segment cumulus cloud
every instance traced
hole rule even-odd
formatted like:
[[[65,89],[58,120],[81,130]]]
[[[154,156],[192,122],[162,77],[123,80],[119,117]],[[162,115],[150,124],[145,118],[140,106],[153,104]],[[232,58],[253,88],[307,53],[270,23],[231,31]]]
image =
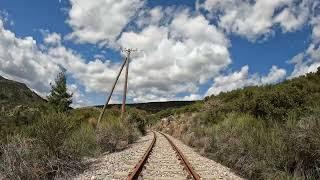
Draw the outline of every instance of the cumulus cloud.
[[[93,103],[89,101],[81,91],[78,86],[77,84],[68,84],[67,87],[69,93],[72,94],[72,105],[70,105],[74,108],[82,107],[84,106],[88,106],[88,104],[92,104]]]
[[[99,59],[95,59],[88,62],[75,52],[63,46],[57,46],[59,47],[49,48],[47,52],[50,57],[52,57],[52,61],[57,64],[65,68],[70,75],[75,79],[79,81],[83,86],[84,84],[86,92],[103,92],[110,87],[112,82],[116,76],[119,67],[119,63],[112,63],[109,61],[104,62]]]
[[[320,13],[319,15],[315,14],[317,15],[313,16],[310,23],[313,28],[312,29],[312,39],[314,43],[320,43]],[[318,4],[319,7],[317,8],[320,8],[320,1]]]
[[[263,76],[248,73],[249,66],[245,66],[238,72],[233,72],[223,76],[221,72],[227,70],[232,61],[229,52],[230,43],[225,32],[242,36],[254,41],[262,37],[267,37],[273,34],[273,27],[279,25],[284,33],[300,29],[308,20],[312,28],[312,38],[313,44],[303,53],[291,61],[295,66],[292,77],[314,70],[319,62],[319,48],[317,44],[320,34],[319,16],[315,14],[311,17],[314,1],[310,0],[294,1],[288,0],[275,0],[271,1],[261,0],[252,1],[230,0],[207,0],[197,5],[197,8],[203,8],[211,13],[207,17],[200,13],[195,13],[186,8],[166,7],[143,8],[145,0],[97,0],[93,1],[79,0],[70,0],[71,5],[67,22],[73,31],[66,37],[79,43],[89,43],[107,46],[114,49],[120,46],[128,48],[137,48],[139,51],[132,54],[130,68],[128,99],[133,102],[164,101],[177,99],[188,100],[195,100],[203,97],[199,94],[199,87],[210,80],[214,82],[211,88],[207,91],[206,95],[213,94],[246,86],[268,84],[278,82],[286,76],[286,71],[275,66],[271,68],[269,74]],[[46,94],[50,88],[49,84],[60,70],[60,66],[66,69],[69,76],[76,81],[67,86],[75,95],[74,106],[78,107],[90,103],[85,97],[84,93],[101,93],[109,89],[120,67],[120,62],[105,60],[103,56],[96,55],[94,59],[85,59],[78,53],[62,45],[60,33],[45,34],[43,49],[32,37],[18,38],[10,31],[5,29],[1,20],[0,23],[0,73],[6,76],[23,82],[38,92]],[[118,102],[121,98],[120,90],[123,86],[123,75],[115,92],[114,102]],[[176,97],[180,94],[188,94],[183,97]],[[84,91],[78,88],[84,86]],[[212,23],[209,19],[217,21]]]
[[[92,1],[84,0],[70,0],[71,6],[69,13],[69,18],[67,22],[72,27],[73,31],[68,37],[77,41],[83,43],[85,42],[103,45],[109,45],[113,43],[117,38],[133,16],[134,16],[138,9],[142,7],[145,1],[141,0],[96,0]]]
[[[50,33],[52,34],[47,34],[45,38],[44,37],[44,42],[49,45],[59,45],[61,42],[61,35],[57,33]]]
[[[198,94],[191,94],[189,95],[184,97],[183,100],[188,101],[193,101],[202,99],[202,96]]]
[[[320,47],[319,45],[311,44],[306,51],[298,54],[292,58],[289,62],[293,64],[294,64],[294,69],[290,76],[288,77],[289,79],[292,78],[300,76],[310,72],[316,72],[318,67],[320,66]]]
[[[93,91],[104,92],[111,84],[118,70],[119,66],[117,63],[112,64],[108,61],[103,62],[97,59],[88,62],[75,52],[63,46],[59,43],[55,46],[45,48],[45,50],[41,50],[36,42],[32,37],[18,38],[15,34],[10,31],[5,29],[3,22],[0,18],[0,74],[7,78],[16,80],[26,84],[35,91],[44,97],[47,95],[50,90],[50,83],[54,82],[55,77],[61,70],[61,68],[67,69],[67,74],[75,79],[79,83],[84,86],[87,91]],[[74,104],[76,106],[83,105],[88,103],[78,89],[78,85],[74,84],[68,86],[75,95]],[[50,40],[50,43],[55,42]]]
[[[40,94],[45,95],[48,91],[50,82],[52,82],[60,69],[58,65],[50,60],[52,58],[45,53],[39,50],[35,40],[31,37],[20,38],[16,37],[16,35],[10,31],[5,29],[3,22],[0,18],[0,73],[8,78],[17,80],[25,83],[34,90]]]
[[[246,1],[238,0],[207,0],[200,4],[200,7],[210,12],[211,18],[218,18],[218,25],[230,33],[234,33],[247,38],[252,41],[254,41],[262,37],[266,38],[274,33],[273,27],[279,24],[284,32],[293,31],[301,28],[303,24],[305,24],[309,17],[309,10],[314,1],[310,0],[295,1],[289,0],[271,0],[273,1],[263,0]]]
[[[271,67],[270,71],[267,76],[262,76],[259,84],[270,84],[280,82],[278,81],[283,80],[286,75],[286,70],[282,69],[280,69],[276,66],[272,66],[272,69]]]
[[[139,32],[124,32],[118,42],[122,46],[133,47],[142,50],[142,53],[137,53],[132,59],[130,70],[131,77],[129,86],[132,90],[133,101],[149,100],[154,101],[174,98],[177,93],[196,93],[198,90],[198,85],[205,83],[210,79],[218,75],[220,71],[227,67],[231,62],[228,49],[229,43],[225,35],[201,15],[192,15],[186,10],[182,10],[174,16],[167,26],[163,26],[149,25]]]
[[[257,74],[254,74],[250,75],[249,72],[249,66],[247,65],[242,67],[240,71],[231,73],[226,75],[221,75],[214,78],[214,82],[212,86],[208,90],[205,95],[206,96],[219,94],[221,92],[225,92],[240,88],[242,88],[248,86],[259,85],[270,84],[278,82],[284,79],[286,75],[286,70],[279,68],[276,66],[272,66],[269,73],[265,76],[261,76]]]

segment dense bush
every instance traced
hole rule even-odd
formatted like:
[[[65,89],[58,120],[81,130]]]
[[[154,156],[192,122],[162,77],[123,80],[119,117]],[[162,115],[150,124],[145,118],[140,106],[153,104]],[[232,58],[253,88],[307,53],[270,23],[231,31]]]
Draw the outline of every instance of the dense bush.
[[[75,129],[75,127],[71,118],[69,118],[66,114],[62,113],[57,113],[53,112],[53,113],[42,115],[33,125],[28,128],[26,132],[30,137],[35,138],[42,144],[49,148],[52,152],[57,153],[60,151],[63,145],[65,139],[70,136],[71,132]]]
[[[139,111],[133,109],[128,112],[128,118],[122,119],[119,118],[120,114],[118,109],[111,109],[107,110],[106,115],[102,120],[100,126],[97,127],[91,123],[95,121],[99,114],[99,109],[93,108],[89,108],[77,109],[67,113],[60,113],[48,107],[38,111],[37,115],[32,117],[32,121],[22,126],[21,124],[9,123],[6,127],[7,131],[1,131],[2,136],[0,139],[0,173],[11,179],[50,179],[58,177],[64,177],[72,175],[82,170],[85,167],[81,160],[85,156],[95,156],[104,151],[112,152],[123,149],[129,144],[134,142],[142,132],[145,132],[144,127],[145,121]],[[25,116],[16,116],[13,113],[12,118],[18,119]]]
[[[54,154],[46,147],[39,143],[36,139],[32,139],[17,135],[9,138],[8,142],[0,147],[3,152],[1,156],[0,167],[0,172],[8,178],[11,179],[53,179],[54,177],[61,176],[66,177],[73,174],[81,169],[81,162],[73,158],[69,155],[65,154],[59,157]]]
[[[82,124],[80,128],[78,128],[69,135],[66,139],[63,146],[64,150],[75,156],[80,156],[78,157],[85,156],[94,156],[99,154],[101,150],[97,140],[96,135],[95,129],[91,126],[87,124]]]
[[[129,144],[133,142],[137,139],[138,135],[138,130],[126,121],[122,121],[122,120],[116,117],[112,119],[108,119],[108,121],[103,121],[100,125],[97,130],[97,140],[99,144],[103,151],[107,151],[112,152],[123,149],[124,148]]]
[[[145,120],[146,113],[140,113],[142,112],[135,109],[130,109],[130,110],[127,114],[125,120],[128,124],[130,124],[135,128],[142,134],[144,135],[146,132],[146,118]]]
[[[234,169],[240,174],[250,179],[320,179],[320,75],[320,67],[318,73],[310,73],[305,76],[300,77],[275,85],[270,85],[258,87],[249,87],[205,98],[202,109],[191,112],[182,110],[182,116],[175,113],[160,112],[156,118],[159,123],[155,126],[159,129],[163,130],[181,139],[187,144],[196,148],[205,155],[225,165]],[[163,117],[162,114],[167,114],[171,116],[165,120],[159,121]]]
[[[20,136],[10,137],[8,144],[4,144],[0,147],[2,154],[0,164],[0,170],[7,178],[12,179],[37,179],[44,178],[46,173],[44,172],[46,171],[45,167],[47,163],[45,157],[44,151],[40,151],[41,149],[38,144],[37,144],[31,139],[24,138]]]

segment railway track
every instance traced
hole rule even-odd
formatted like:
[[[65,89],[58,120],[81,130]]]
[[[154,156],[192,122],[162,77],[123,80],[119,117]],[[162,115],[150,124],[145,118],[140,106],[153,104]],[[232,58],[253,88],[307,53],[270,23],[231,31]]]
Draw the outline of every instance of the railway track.
[[[171,179],[180,180],[191,179],[198,180],[202,179],[200,177],[193,168],[187,159],[176,145],[163,133],[153,132],[154,136],[153,140],[142,158],[130,173],[129,172],[128,180],[150,180],[156,179],[167,180]],[[167,151],[162,151],[165,149]]]
[[[185,145],[180,141],[168,135],[162,134],[158,132],[151,132],[142,137],[125,150],[113,153],[108,153],[98,158],[90,159],[91,160],[86,162],[91,165],[82,173],[72,178],[75,180],[85,180],[89,179],[94,180],[108,179],[117,180],[133,179],[142,180],[181,180],[194,179],[211,180],[216,179],[237,180],[241,180],[243,179],[232,172],[232,170],[210,159],[204,157],[200,155],[191,148]]]

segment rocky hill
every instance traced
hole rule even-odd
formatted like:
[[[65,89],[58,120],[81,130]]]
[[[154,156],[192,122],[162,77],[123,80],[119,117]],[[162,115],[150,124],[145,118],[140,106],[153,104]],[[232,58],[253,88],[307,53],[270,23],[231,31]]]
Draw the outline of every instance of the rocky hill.
[[[45,102],[45,100],[43,99],[38,95],[27,87],[25,84],[11,80],[5,79],[4,77],[0,76],[0,110],[8,110],[20,105],[27,106],[35,105],[41,103]]]

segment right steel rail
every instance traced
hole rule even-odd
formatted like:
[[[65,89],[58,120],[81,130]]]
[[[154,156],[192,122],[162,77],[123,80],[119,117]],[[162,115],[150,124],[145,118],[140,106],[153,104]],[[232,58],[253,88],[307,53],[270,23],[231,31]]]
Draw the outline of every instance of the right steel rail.
[[[169,137],[163,133],[162,132],[158,132],[161,134],[167,139],[173,148],[177,153],[181,160],[182,160],[183,164],[191,177],[196,180],[200,180],[201,179],[200,177],[195,171],[187,159],[174,143],[173,143]]]

